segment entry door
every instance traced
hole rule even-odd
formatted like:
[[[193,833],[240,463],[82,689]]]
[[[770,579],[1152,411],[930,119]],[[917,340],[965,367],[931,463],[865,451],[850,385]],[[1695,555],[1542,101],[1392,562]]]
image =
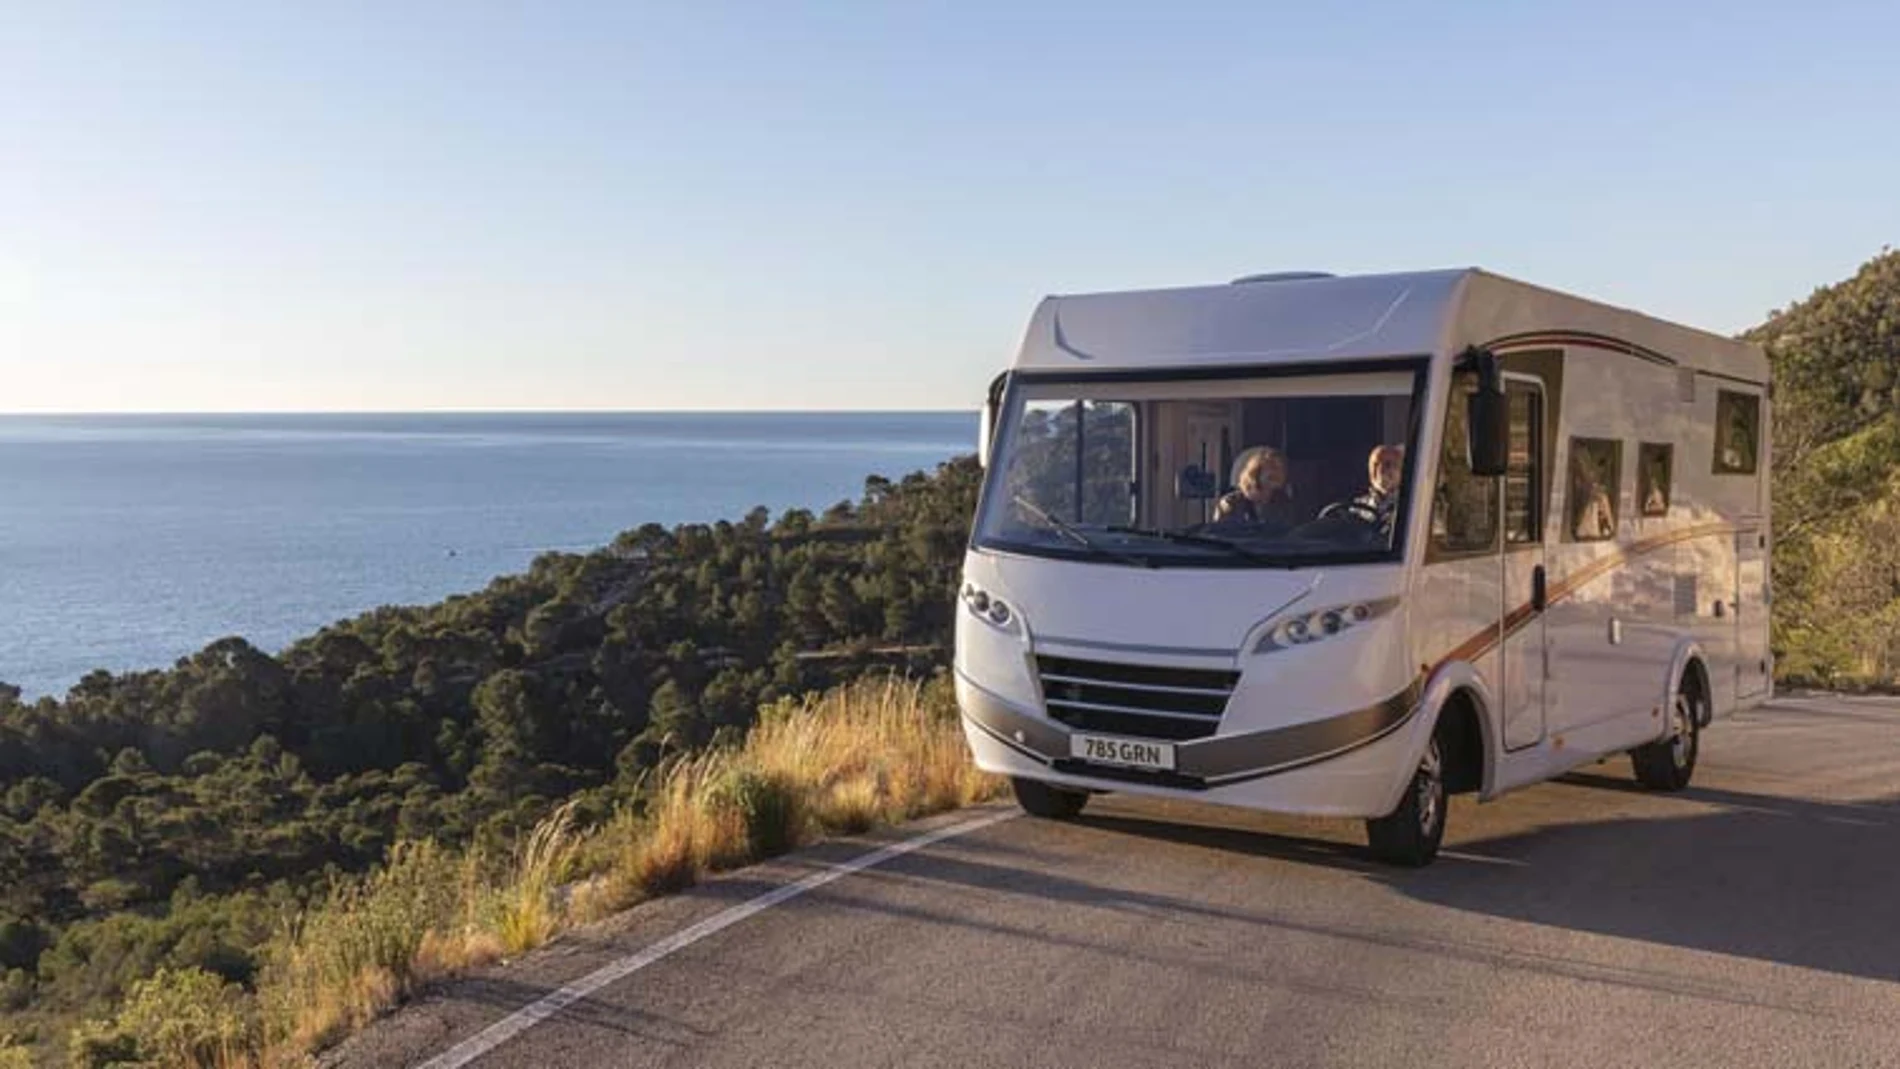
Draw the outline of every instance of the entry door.
[[[1544,396],[1541,379],[1509,374],[1505,380],[1509,420],[1509,463],[1502,496],[1504,542],[1503,581],[1502,703],[1506,749],[1517,749],[1538,744],[1545,735],[1546,673],[1544,600],[1546,556],[1544,538],[1548,464]]]

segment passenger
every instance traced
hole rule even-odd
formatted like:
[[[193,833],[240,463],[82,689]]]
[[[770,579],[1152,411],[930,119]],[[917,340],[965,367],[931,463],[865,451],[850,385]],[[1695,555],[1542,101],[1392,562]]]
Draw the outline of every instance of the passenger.
[[[1237,489],[1220,498],[1215,508],[1214,523],[1237,522],[1290,525],[1299,521],[1288,481],[1285,458],[1272,447],[1258,447],[1244,462],[1236,481]]]

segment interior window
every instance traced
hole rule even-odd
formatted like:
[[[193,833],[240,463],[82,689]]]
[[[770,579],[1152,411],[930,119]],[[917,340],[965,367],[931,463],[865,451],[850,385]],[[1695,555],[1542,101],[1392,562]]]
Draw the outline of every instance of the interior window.
[[[1670,444],[1642,443],[1639,448],[1638,496],[1640,513],[1645,516],[1665,516],[1670,506],[1673,457],[1673,448]]]
[[[1507,381],[1507,396],[1509,444],[1508,469],[1505,478],[1505,539],[1512,545],[1535,544],[1542,541],[1543,464],[1542,459],[1543,425],[1543,394],[1536,384],[1520,381]]]
[[[1752,394],[1723,390],[1718,393],[1717,403],[1714,472],[1720,474],[1753,474],[1757,469],[1757,450],[1760,407],[1759,398]]]
[[[1465,554],[1489,551],[1496,548],[1498,521],[1498,480],[1478,477],[1471,473],[1468,398],[1479,387],[1475,373],[1461,372],[1455,376],[1447,407],[1437,485],[1435,489],[1431,538],[1434,551],[1447,554]]]
[[[1569,491],[1566,497],[1569,540],[1580,542],[1603,541],[1614,538],[1617,528],[1617,499],[1620,482],[1620,442],[1604,439],[1572,438],[1570,449]]]
[[[1025,406],[1018,449],[1032,462],[1020,464],[1011,472],[1017,478],[1012,492],[1026,495],[1052,513],[1071,522],[1107,525],[1132,523],[1135,500],[1133,495],[1135,406],[1124,402],[1083,400],[1055,402],[1032,401]]]

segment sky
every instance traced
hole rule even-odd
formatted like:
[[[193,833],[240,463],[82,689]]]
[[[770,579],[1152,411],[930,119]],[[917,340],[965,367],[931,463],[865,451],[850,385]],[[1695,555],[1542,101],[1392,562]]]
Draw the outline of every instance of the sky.
[[[1033,305],[1044,294],[1215,282],[1267,270],[1372,271],[1474,265],[1725,333],[1742,330],[1900,241],[1899,3],[1627,3],[982,3],[364,3],[0,3],[0,412],[562,409],[970,409],[1013,355]]]

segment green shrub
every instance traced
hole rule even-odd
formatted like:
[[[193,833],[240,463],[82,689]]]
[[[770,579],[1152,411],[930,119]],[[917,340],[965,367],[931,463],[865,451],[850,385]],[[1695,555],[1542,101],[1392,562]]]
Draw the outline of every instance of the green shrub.
[[[256,1032],[255,1002],[242,989],[203,969],[162,969],[148,979],[133,984],[117,1019],[118,1031],[132,1037],[142,1058],[167,1066],[211,1067],[230,1063],[253,1048]]]
[[[84,1021],[70,1032],[68,1048],[69,1064],[76,1069],[106,1069],[117,1066],[138,1066],[141,1060],[136,1038],[118,1028],[114,1021]]]
[[[738,814],[743,823],[748,846],[754,856],[765,857],[783,853],[797,843],[803,807],[796,786],[785,777],[763,773],[749,768],[735,767],[717,783],[710,801],[715,808],[726,808]]]

